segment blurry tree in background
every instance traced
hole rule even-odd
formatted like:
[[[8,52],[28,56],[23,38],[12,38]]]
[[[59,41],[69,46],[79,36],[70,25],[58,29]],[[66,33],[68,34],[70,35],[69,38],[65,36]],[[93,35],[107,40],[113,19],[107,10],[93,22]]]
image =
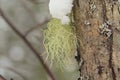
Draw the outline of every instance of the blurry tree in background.
[[[0,32],[1,32],[0,48],[1,50],[0,57],[0,68],[1,66],[0,72],[6,79],[10,80],[10,78],[13,78],[17,80],[17,79],[21,80],[24,78],[29,80],[36,79],[36,80],[40,78],[40,77],[44,79],[44,78],[48,78],[45,75],[44,71],[42,68],[39,72],[39,68],[41,68],[41,67],[38,61],[34,55],[32,53],[31,55],[31,50],[29,50],[24,43],[16,33],[10,29],[9,25],[8,25],[1,16],[0,20],[1,26]],[[43,53],[44,51],[43,45],[42,42],[43,37],[42,34],[42,29],[40,28],[37,29],[27,35],[26,35],[29,30],[33,27],[42,22],[47,18],[49,18],[49,12],[48,5],[49,1],[47,0],[41,0],[40,2],[34,3],[31,2],[27,0],[0,0],[0,7],[3,11],[5,14],[16,27],[22,34],[26,36],[28,40],[36,46],[37,46],[36,49],[39,48],[40,53]],[[40,41],[35,38],[35,37],[39,37]],[[39,74],[42,72],[44,74]],[[47,25],[43,25],[41,26],[45,26]],[[42,76],[37,76],[40,75]],[[37,45],[38,44],[40,45]]]
[[[46,54],[43,43],[43,30],[47,28],[46,22],[47,23],[51,16],[50,16],[48,4],[49,4],[49,0],[0,0],[0,8],[4,13],[5,16],[3,18],[3,14],[0,13],[1,17],[0,15],[0,74],[3,76],[8,80],[50,80],[52,79],[48,76],[51,75],[49,72],[47,76],[45,69],[46,70],[45,66],[41,66],[46,64],[41,63],[43,64],[41,65],[39,60],[38,57],[33,54],[34,50],[31,48],[30,48],[28,42],[27,45],[23,42],[27,40],[31,45],[32,43],[32,47],[37,50],[36,51],[35,53],[42,53],[38,55],[42,56],[43,58],[47,55]],[[51,70],[55,73],[54,76],[56,76],[57,80],[72,80],[77,79],[78,75],[79,76],[75,66],[68,66],[67,68],[62,71],[61,72],[56,69],[53,68],[55,67],[51,67]],[[10,23],[11,23],[14,25],[13,27],[19,31],[23,36],[21,36],[15,32],[14,32],[10,26],[12,26]],[[24,37],[24,39],[20,39]],[[48,70],[47,70],[48,72],[50,71]]]

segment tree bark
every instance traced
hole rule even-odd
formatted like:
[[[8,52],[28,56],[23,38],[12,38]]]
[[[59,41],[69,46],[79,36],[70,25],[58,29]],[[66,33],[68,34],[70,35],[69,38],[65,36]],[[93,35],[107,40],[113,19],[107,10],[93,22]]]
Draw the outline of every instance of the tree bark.
[[[78,59],[77,60],[79,64],[79,66],[80,76],[78,80],[120,80],[120,41],[120,4],[119,0],[74,0],[73,14],[75,22],[77,36],[78,38],[79,47],[78,45],[78,58],[80,57],[80,59]]]

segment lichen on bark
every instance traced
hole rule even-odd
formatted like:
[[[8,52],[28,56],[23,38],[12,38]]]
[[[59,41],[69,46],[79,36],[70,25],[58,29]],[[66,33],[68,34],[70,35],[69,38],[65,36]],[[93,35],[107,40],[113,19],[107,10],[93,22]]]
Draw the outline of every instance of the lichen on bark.
[[[99,0],[101,1],[95,0],[83,0],[85,1],[79,0],[74,0],[74,5],[73,10],[75,22],[77,33],[79,37],[81,37],[82,42],[78,42],[81,43],[78,45],[83,45],[81,50],[81,46],[79,47],[80,55],[83,60],[82,68],[80,64],[80,76],[79,80],[119,80],[120,75],[118,70],[120,66],[117,62],[119,61],[118,58],[119,57],[117,52],[119,52],[120,51],[115,49],[117,49],[115,45],[116,43],[115,38],[116,40],[116,35],[120,35],[118,34],[116,34],[116,22],[118,22],[120,21],[120,19],[117,17],[120,17],[120,15],[118,11],[118,6],[119,2],[110,0]],[[107,24],[107,28],[104,34],[99,33],[99,29],[102,24]],[[108,35],[108,31],[111,31],[111,35],[110,33],[108,38],[108,36],[106,36],[106,34]],[[120,25],[119,23],[117,24]]]

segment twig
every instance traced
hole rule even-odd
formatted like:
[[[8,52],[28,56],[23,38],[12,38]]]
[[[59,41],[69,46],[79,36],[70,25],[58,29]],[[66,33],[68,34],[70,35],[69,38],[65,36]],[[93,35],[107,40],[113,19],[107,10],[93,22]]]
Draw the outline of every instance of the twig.
[[[39,22],[37,25],[35,25],[27,31],[25,31],[27,32],[23,35],[26,36],[31,32],[36,29],[48,22],[50,20],[51,16],[46,17],[43,21]],[[25,1],[27,0],[22,0],[21,1],[22,3],[24,8],[27,10],[34,19],[35,21],[35,17],[34,14],[29,7],[27,7],[24,1]],[[28,0],[27,1],[34,2],[34,0],[32,1],[33,0]],[[40,3],[41,3],[41,2],[40,1]]]
[[[30,29],[25,33],[25,37],[26,36],[31,32],[36,29],[48,22],[50,19],[45,19],[45,20],[36,25]]]
[[[0,76],[0,80],[6,80],[1,74]]]
[[[56,80],[54,76],[51,71],[47,65],[44,61],[42,57],[40,56],[38,51],[36,51],[36,50],[32,45],[26,38],[23,34],[22,36],[22,34],[18,29],[17,31],[16,27],[9,19],[2,10],[0,7],[0,13],[2,17],[7,23],[12,30],[23,40],[26,45],[30,48],[33,53],[38,59],[42,64],[48,74],[51,78],[52,80]]]

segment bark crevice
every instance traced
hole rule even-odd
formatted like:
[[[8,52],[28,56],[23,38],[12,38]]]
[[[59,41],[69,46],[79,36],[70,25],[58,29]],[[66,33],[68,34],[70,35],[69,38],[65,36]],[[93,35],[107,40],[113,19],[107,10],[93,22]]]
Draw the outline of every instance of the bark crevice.
[[[82,57],[83,61],[84,64],[83,64],[78,67],[80,67],[79,72],[80,70],[80,78],[77,80],[119,80],[118,75],[116,71],[117,70],[115,64],[116,65],[115,59],[116,55],[114,51],[115,50],[114,45],[114,25],[112,21],[112,23],[110,22],[116,18],[118,20],[116,16],[115,9],[116,11],[116,6],[117,5],[113,4],[113,1],[103,0],[74,0],[73,14],[74,16],[75,24],[77,35],[82,40],[78,41],[80,46],[78,47],[78,51],[80,51],[79,63],[80,65],[81,59]],[[89,24],[87,25],[86,26],[86,21]],[[102,26],[103,30],[100,29]],[[79,2],[79,7],[78,5]],[[81,45],[82,43],[82,47]],[[102,32],[99,32],[100,31]]]
[[[107,48],[109,52],[109,68],[110,68],[112,72],[112,76],[113,80],[116,80],[116,74],[114,70],[113,61],[113,34],[112,25],[106,24],[109,26],[109,30],[110,29],[112,34],[111,35],[107,40],[108,45],[107,43]],[[107,20],[108,22],[107,13],[106,4],[105,0],[101,0],[102,4],[102,8],[103,14],[102,12],[103,16],[103,22],[105,22],[105,24]],[[113,6],[112,4],[111,8],[112,16],[113,14]]]

